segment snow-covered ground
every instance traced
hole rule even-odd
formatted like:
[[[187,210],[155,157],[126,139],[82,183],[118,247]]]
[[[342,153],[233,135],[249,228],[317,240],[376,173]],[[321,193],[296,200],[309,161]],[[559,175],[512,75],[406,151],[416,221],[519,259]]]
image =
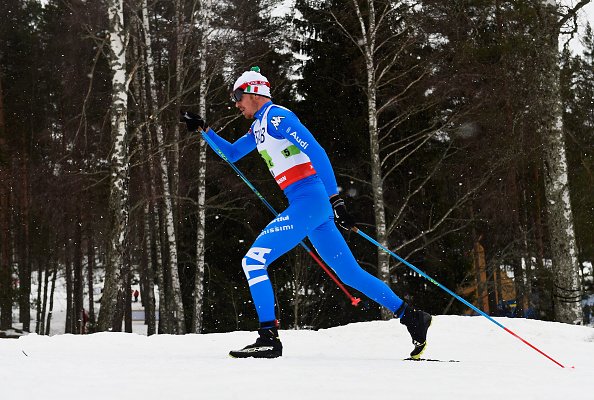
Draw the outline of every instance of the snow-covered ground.
[[[484,317],[436,316],[430,329],[425,357],[460,362],[426,362],[404,361],[412,347],[406,329],[395,320],[360,323],[318,331],[294,330],[280,331],[285,353],[282,358],[272,360],[234,359],[227,356],[228,351],[254,342],[255,332],[240,332],[182,336],[160,335],[148,337],[140,334],[102,333],[82,336],[70,335],[40,336],[32,334],[16,339],[0,340],[0,359],[2,363],[2,399],[127,399],[261,399],[265,398],[298,399],[581,399],[594,398],[594,387],[591,380],[594,372],[594,332],[593,328],[532,320],[497,318],[503,325],[568,368],[560,367]]]
[[[564,366],[558,365],[484,317],[436,316],[428,335],[428,347],[422,357],[456,362],[426,362],[404,361],[413,347],[406,329],[398,320],[360,323],[318,331],[298,330],[280,330],[285,352],[282,358],[271,360],[231,359],[227,351],[255,342],[256,332],[239,332],[181,336],[165,335],[146,336],[146,327],[142,321],[133,321],[133,333],[100,333],[88,335],[64,335],[66,297],[63,279],[58,279],[51,336],[27,335],[17,339],[0,339],[0,399],[143,399],[223,399],[244,400],[273,398],[288,399],[433,399],[594,399],[594,328],[523,319],[495,318],[498,322]],[[140,303],[133,303],[133,309],[140,309]]]

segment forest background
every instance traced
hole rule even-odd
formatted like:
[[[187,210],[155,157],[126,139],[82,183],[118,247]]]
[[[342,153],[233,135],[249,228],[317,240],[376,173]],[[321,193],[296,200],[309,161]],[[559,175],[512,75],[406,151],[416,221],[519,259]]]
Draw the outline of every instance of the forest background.
[[[240,259],[273,215],[224,162],[195,134],[189,134],[179,122],[179,110],[198,111],[215,131],[232,141],[250,128],[229,99],[230,88],[238,74],[257,64],[271,83],[274,102],[292,109],[327,151],[349,210],[358,218],[358,226],[436,280],[494,315],[501,304],[503,284],[508,276],[513,278],[517,315],[573,323],[582,322],[581,300],[592,293],[592,261],[594,254],[594,42],[589,25],[582,40],[583,54],[575,54],[560,44],[560,38],[578,34],[577,14],[589,1],[576,1],[564,6],[541,0],[298,1],[281,5],[274,1],[111,0],[94,2],[4,0],[0,6],[0,327],[13,325],[12,305],[18,305],[18,320],[26,331],[49,332],[56,277],[65,279],[67,290],[66,333],[81,333],[84,304],[89,304],[87,331],[131,330],[131,286],[139,283],[149,333],[220,332],[258,327]],[[356,308],[301,247],[274,262],[268,271],[276,291],[278,314],[285,328],[319,328],[390,317],[375,304],[365,300]],[[344,235],[362,266],[388,283],[406,301],[436,314],[460,314],[466,309],[442,290],[350,231]],[[253,154],[235,163],[277,211],[287,202],[260,159]],[[478,284],[474,264],[482,267],[488,281],[478,289],[486,299],[466,291]],[[39,282],[37,293],[31,293],[31,280]],[[478,262],[482,245],[486,262]],[[158,304],[159,320],[151,318]]]

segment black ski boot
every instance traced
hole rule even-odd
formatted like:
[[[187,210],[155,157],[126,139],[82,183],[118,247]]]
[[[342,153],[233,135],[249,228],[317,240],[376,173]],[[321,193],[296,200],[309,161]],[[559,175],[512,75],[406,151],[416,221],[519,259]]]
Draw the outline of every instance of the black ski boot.
[[[282,344],[279,337],[278,330],[278,325],[277,321],[272,321],[268,322],[260,323],[260,329],[258,330],[259,336],[255,343],[249,345],[240,350],[233,350],[229,352],[229,355],[234,358],[247,358],[251,357],[256,358],[276,358],[282,356]]]
[[[406,326],[411,336],[413,345],[415,346],[410,355],[412,359],[419,359],[427,344],[426,339],[428,329],[432,322],[432,316],[424,311],[414,309],[413,307],[409,306],[405,303],[404,303],[396,313],[396,317],[401,314],[400,323]],[[404,308],[404,312],[400,311]]]

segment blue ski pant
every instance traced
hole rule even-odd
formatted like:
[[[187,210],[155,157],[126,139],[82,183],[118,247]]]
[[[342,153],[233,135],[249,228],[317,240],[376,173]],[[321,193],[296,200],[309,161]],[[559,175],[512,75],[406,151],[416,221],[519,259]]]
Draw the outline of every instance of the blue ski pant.
[[[332,209],[324,185],[316,174],[291,185],[284,190],[289,202],[289,207],[270,222],[257,238],[243,259],[242,264],[245,273],[260,322],[275,320],[275,303],[273,290],[267,271],[268,266],[279,257],[299,244],[307,236],[322,259],[336,274],[343,283],[361,292],[371,299],[394,312],[403,304],[402,300],[383,282],[360,267],[334,222]]]

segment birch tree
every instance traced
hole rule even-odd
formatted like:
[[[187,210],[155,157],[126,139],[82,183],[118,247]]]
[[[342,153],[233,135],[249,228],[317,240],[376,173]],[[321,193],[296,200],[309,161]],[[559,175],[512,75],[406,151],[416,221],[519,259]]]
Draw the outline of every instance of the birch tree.
[[[395,11],[388,5],[383,5],[378,11],[374,0],[364,2],[368,8],[366,19],[357,0],[353,0],[352,4],[355,11],[360,30],[357,35],[360,39],[355,42],[361,52],[364,59],[366,76],[367,111],[371,164],[371,185],[373,194],[375,217],[376,239],[380,243],[387,245],[386,217],[384,200],[383,177],[380,156],[380,142],[378,124],[378,113],[377,96],[378,86],[382,77],[378,75],[377,66],[377,49],[378,29],[384,29],[382,22],[388,18],[388,14]],[[378,249],[378,277],[389,285],[389,254]],[[388,312],[382,312],[385,320],[391,317]],[[386,65],[388,71],[391,65]]]
[[[563,121],[563,110],[560,85],[559,39],[563,26],[590,0],[583,0],[562,14],[556,0],[539,0],[534,6],[539,18],[539,24],[536,28],[534,38],[535,78],[536,102],[533,107],[539,119],[538,131],[542,140],[545,192],[547,203],[547,218],[549,230],[551,259],[553,268],[554,293],[556,298],[555,309],[555,319],[560,322],[579,324],[582,320],[580,281],[575,234],[568,181],[568,169]]]
[[[592,194],[594,190],[594,104],[592,100],[594,96],[594,33],[591,27],[588,23],[583,40],[584,50],[582,56],[571,56],[567,48],[563,53],[562,86],[565,91],[564,96],[565,111],[564,118],[564,125],[569,133],[567,140],[570,177],[573,211],[579,255],[579,260],[582,270],[582,293],[587,294],[593,291],[592,273],[588,273],[585,262],[594,260],[594,198]]]
[[[391,16],[397,11],[392,3],[381,3],[374,0],[352,0],[348,2],[354,12],[358,27],[353,30],[344,22],[345,16],[331,10],[332,16],[341,29],[359,51],[363,59],[365,78],[364,89],[367,101],[367,115],[370,155],[370,176],[373,198],[376,240],[386,246],[387,240],[386,216],[384,198],[384,181],[380,156],[380,134],[378,124],[378,108],[377,99],[379,86],[386,73],[390,73],[398,55],[393,53],[394,49],[383,47],[381,56],[378,52],[378,40],[380,40],[380,33],[386,29]],[[377,276],[383,281],[389,284],[390,280],[389,254],[377,249]],[[383,319],[390,319],[389,310],[382,310]],[[380,57],[388,62],[382,66],[378,65]],[[384,58],[387,52],[391,53]],[[347,11],[347,15],[352,13]]]
[[[110,183],[109,212],[110,224],[107,248],[107,257],[105,271],[105,283],[98,323],[99,330],[104,331],[112,329],[119,322],[121,328],[121,321],[114,321],[121,273],[125,260],[127,242],[129,214],[128,193],[129,165],[129,138],[126,125],[127,121],[128,82],[126,74],[126,51],[127,39],[124,25],[123,0],[108,0],[108,10],[110,49],[110,64],[112,75],[111,132],[112,147],[110,157]]]
[[[176,59],[176,99],[185,99],[188,93],[198,91],[198,99],[191,99],[190,103],[198,102],[198,113],[210,122],[215,122],[207,114],[207,96],[212,97],[210,82],[221,73],[217,71],[229,50],[226,44],[229,34],[229,29],[223,27],[225,21],[212,22],[214,18],[214,6],[212,0],[198,0],[190,3],[192,7],[186,7],[183,2],[176,1],[176,46],[177,50]],[[203,330],[204,279],[206,264],[205,256],[206,252],[205,242],[206,238],[206,167],[208,146],[200,135],[195,135],[199,143],[197,162],[193,162],[193,169],[197,167],[197,174],[196,183],[197,197],[195,202],[196,210],[196,250],[192,322],[191,327],[192,332],[199,333]],[[174,127],[174,136],[179,137],[179,125]],[[226,6],[219,4],[219,13]],[[189,18],[183,18],[187,14]]]
[[[194,287],[194,309],[192,329],[194,333],[201,333],[203,324],[204,285],[205,265],[206,216],[206,159],[207,145],[205,140],[201,139],[200,141],[198,163],[198,179],[197,184],[198,188],[197,207],[197,227],[196,250],[196,267]],[[207,119],[206,94],[208,90],[207,71],[207,63],[206,56],[209,37],[212,6],[212,0],[201,0],[200,5],[198,24],[201,30],[199,47],[200,51],[199,69],[201,78],[199,89],[199,114]]]
[[[150,27],[148,5],[146,1],[141,1],[139,11],[140,17],[136,19],[136,25],[139,36],[136,56],[144,65],[135,80],[136,96],[140,99],[143,106],[143,115],[150,117],[145,121],[138,121],[139,127],[136,132],[137,143],[140,159],[146,161],[144,179],[141,185],[145,203],[143,209],[144,217],[142,222],[143,230],[143,252],[141,258],[143,269],[141,280],[145,281],[143,296],[148,335],[156,334],[154,282],[156,278],[159,289],[159,333],[174,333],[173,320],[165,294],[170,291],[166,289],[165,265],[163,262],[161,240],[162,225],[160,219],[157,183],[159,181],[155,166],[155,155],[160,153],[153,148],[151,130],[152,124],[156,125],[155,129],[163,137],[163,128],[161,122],[161,109],[158,104],[152,52],[152,38]],[[152,252],[154,247],[156,251],[153,259]]]
[[[373,201],[376,239],[387,247],[390,234],[402,221],[405,213],[413,200],[439,169],[438,165],[416,184],[408,184],[408,192],[402,196],[403,201],[387,219],[385,197],[385,183],[387,178],[434,139],[436,134],[453,122],[453,114],[413,132],[400,131],[399,126],[419,113],[425,112],[438,104],[429,98],[417,97],[423,104],[407,105],[406,98],[423,87],[434,67],[428,59],[417,59],[410,57],[415,51],[416,44],[426,40],[411,21],[415,16],[415,5],[405,2],[388,2],[373,0],[348,0],[350,11],[331,10],[333,19],[361,55],[365,80],[362,84],[366,99],[366,111],[370,161],[370,184]],[[416,252],[427,245],[427,237],[438,229],[452,212],[464,204],[469,194],[456,201],[440,216],[427,222],[417,235],[406,239],[399,248],[422,239],[426,242],[410,253]],[[393,268],[390,264],[390,255],[378,248],[377,255],[377,276],[390,285]],[[382,309],[382,318],[387,319],[394,317],[389,310]],[[354,13],[356,24],[350,24]],[[442,161],[447,155],[447,151],[441,156]]]
[[[181,294],[178,267],[178,259],[176,233],[174,225],[173,204],[173,197],[172,187],[167,170],[167,160],[165,152],[165,143],[163,129],[160,116],[160,110],[158,105],[154,67],[154,62],[151,49],[152,43],[148,15],[148,8],[146,0],[144,0],[142,8],[148,83],[150,90],[150,104],[156,132],[156,138],[158,150],[158,162],[160,178],[163,185],[164,201],[164,208],[166,244],[169,252],[169,270],[170,274],[174,309],[176,316],[175,320],[176,324],[177,334],[185,334],[185,326],[184,309]],[[160,286],[160,290],[164,289]]]

